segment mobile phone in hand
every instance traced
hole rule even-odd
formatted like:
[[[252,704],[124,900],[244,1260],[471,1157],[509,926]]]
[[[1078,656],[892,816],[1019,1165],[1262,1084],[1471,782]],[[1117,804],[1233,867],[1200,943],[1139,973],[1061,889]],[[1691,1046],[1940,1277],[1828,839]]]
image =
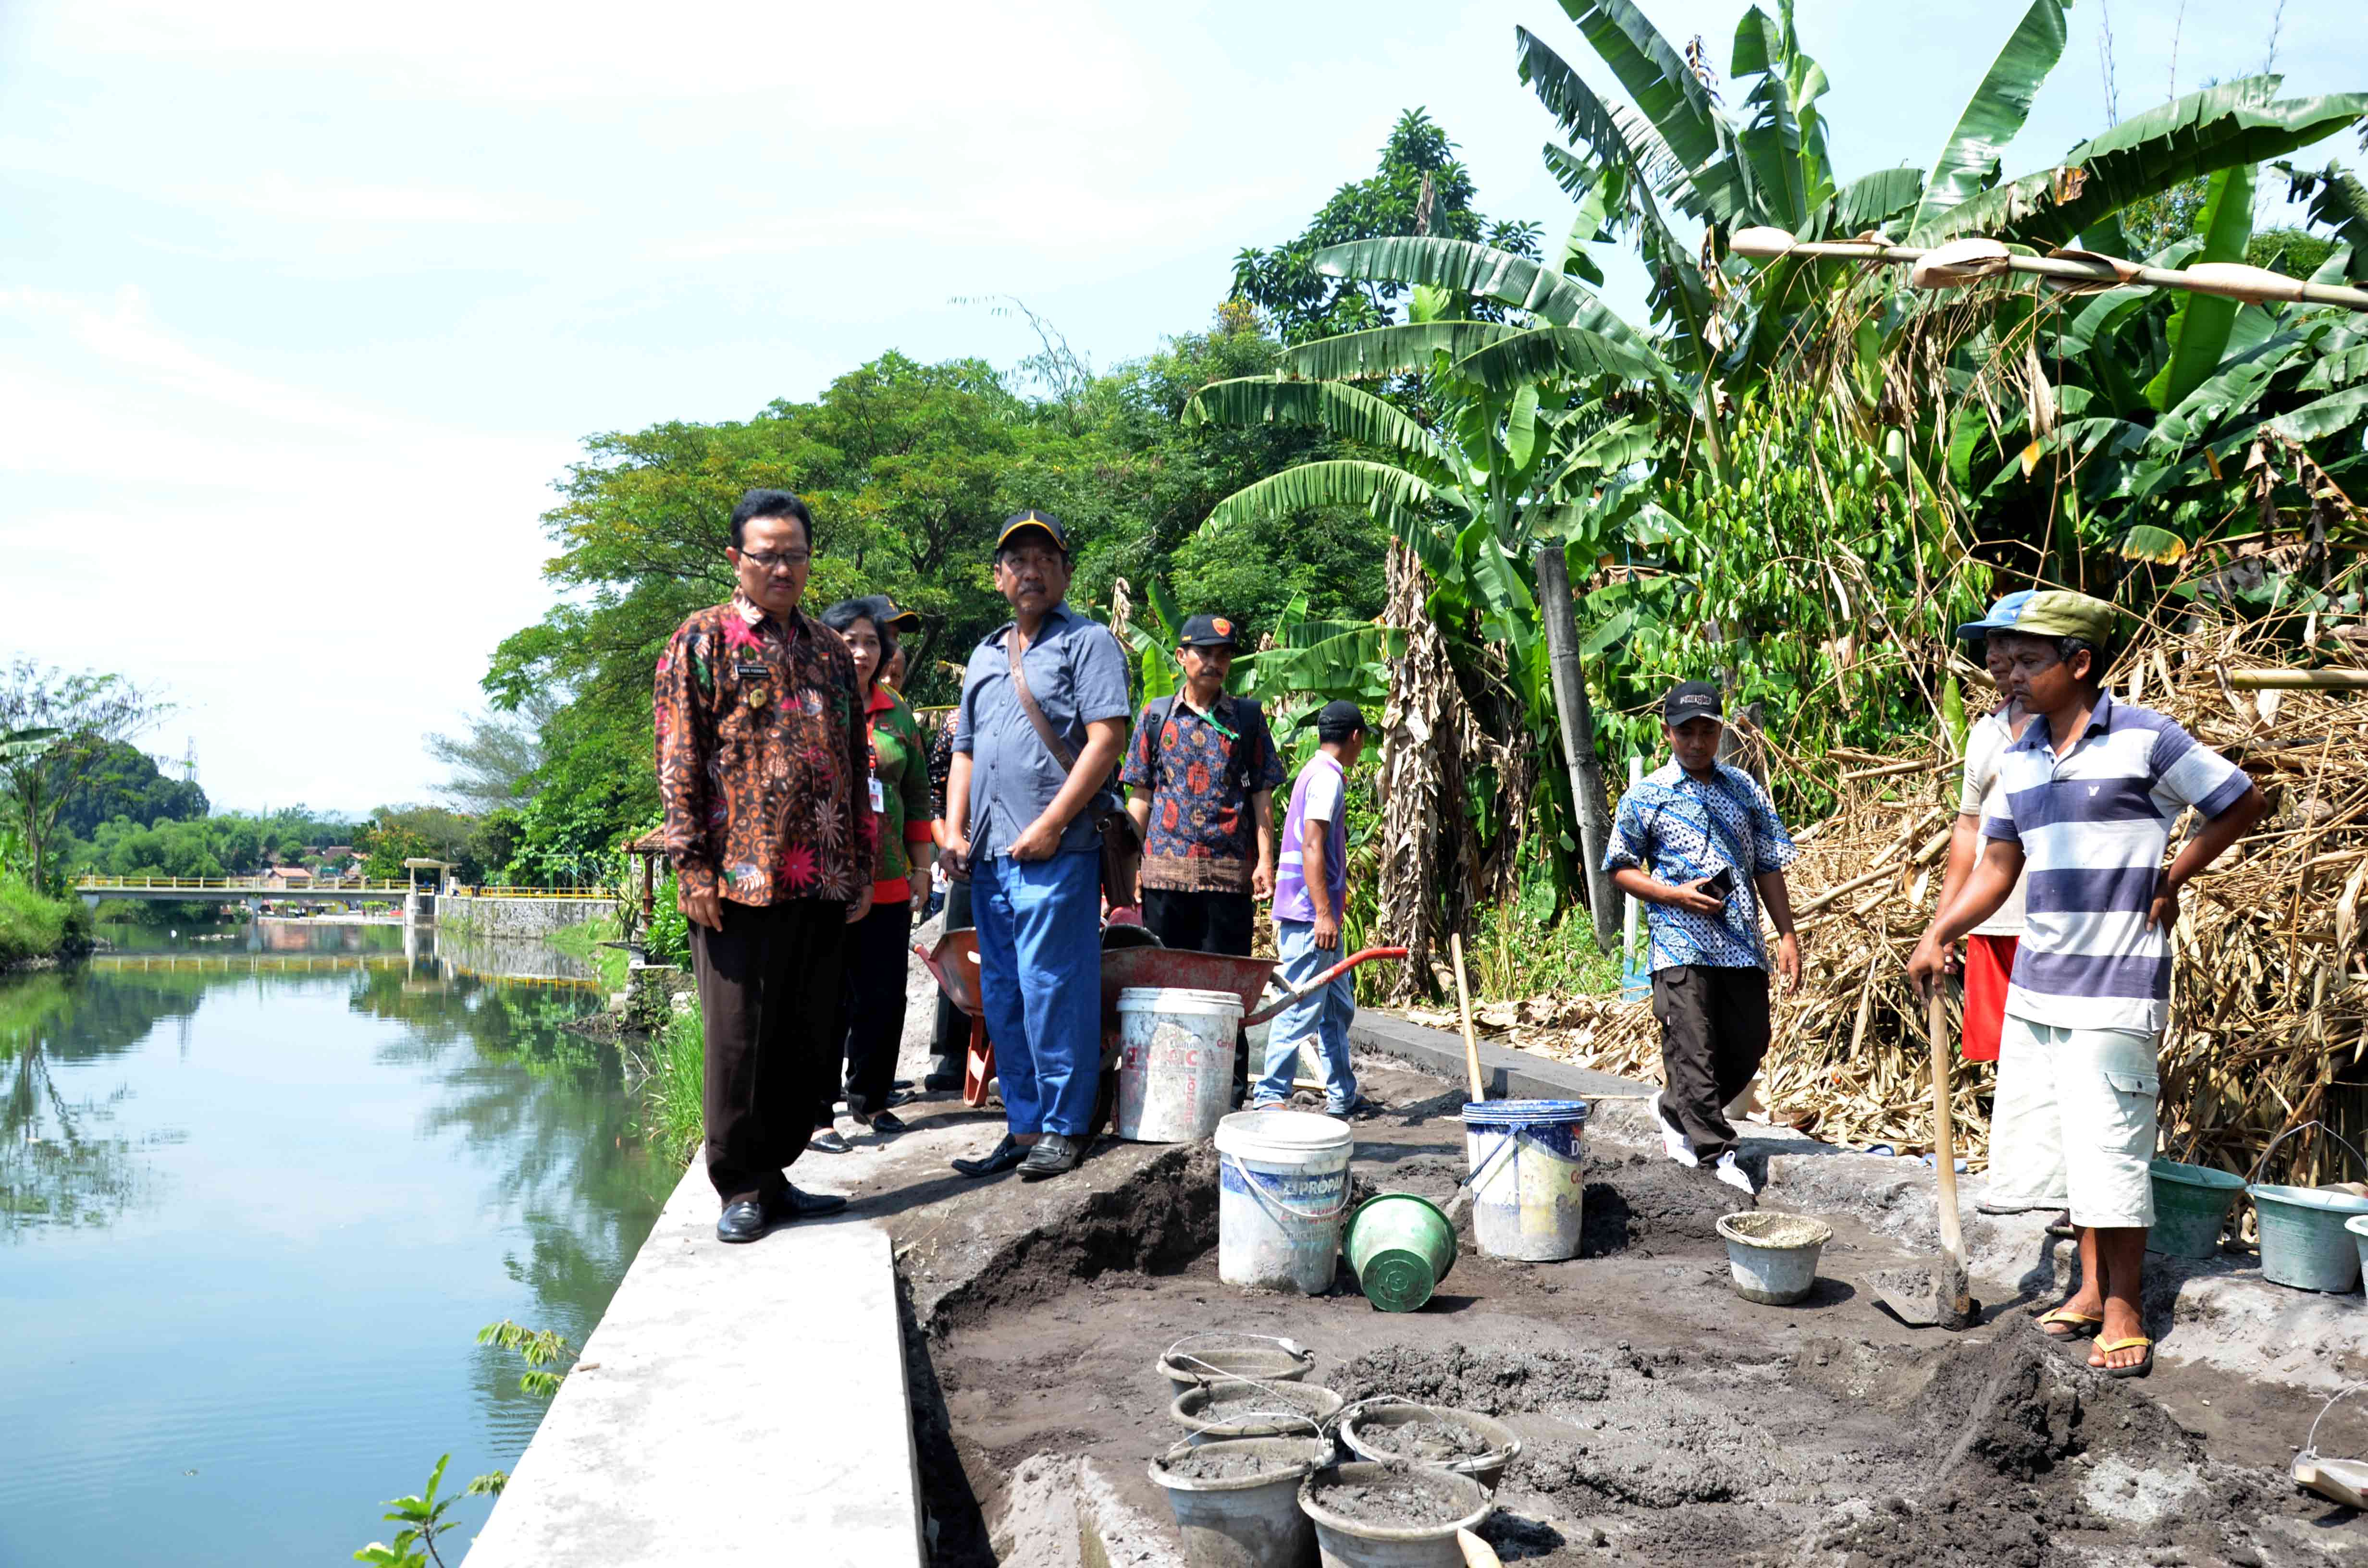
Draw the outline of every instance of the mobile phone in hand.
[[[1731,868],[1723,868],[1703,884],[1703,891],[1712,893],[1723,902],[1731,897],[1734,888],[1734,874]]]

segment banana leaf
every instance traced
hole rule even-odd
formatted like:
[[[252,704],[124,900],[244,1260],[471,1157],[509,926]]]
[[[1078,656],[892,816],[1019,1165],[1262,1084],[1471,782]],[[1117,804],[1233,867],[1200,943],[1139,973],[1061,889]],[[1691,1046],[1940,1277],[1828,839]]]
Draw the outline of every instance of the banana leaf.
[[[1998,176],[2003,151],[2025,125],[2037,89],[2060,59],[2068,34],[2064,14],[2066,0],[2034,0],[1968,102],[1933,164],[1909,229],[1914,232],[1992,186]]]

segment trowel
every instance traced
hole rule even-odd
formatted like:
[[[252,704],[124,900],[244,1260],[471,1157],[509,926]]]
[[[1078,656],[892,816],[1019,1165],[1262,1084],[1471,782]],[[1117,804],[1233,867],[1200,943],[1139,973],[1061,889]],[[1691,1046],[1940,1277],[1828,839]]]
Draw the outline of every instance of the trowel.
[[[1878,1271],[1866,1281],[1878,1301],[1908,1326],[1940,1326],[1954,1331],[1969,1327],[1979,1306],[1970,1297],[1957,1198],[1951,1111],[1952,1068],[1943,994],[1936,982],[1929,1003],[1928,1022],[1932,1061],[1935,1162],[1938,1183],[1938,1219],[1943,1256],[1940,1269],[1904,1268]]]

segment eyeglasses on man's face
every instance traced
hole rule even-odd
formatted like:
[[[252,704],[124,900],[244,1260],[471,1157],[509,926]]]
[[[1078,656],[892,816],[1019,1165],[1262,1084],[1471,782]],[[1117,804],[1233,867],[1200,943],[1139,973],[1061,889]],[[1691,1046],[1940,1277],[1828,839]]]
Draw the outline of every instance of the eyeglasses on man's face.
[[[794,571],[807,567],[812,560],[812,552],[803,549],[781,551],[743,551],[738,558],[745,563],[752,563],[762,572]]]

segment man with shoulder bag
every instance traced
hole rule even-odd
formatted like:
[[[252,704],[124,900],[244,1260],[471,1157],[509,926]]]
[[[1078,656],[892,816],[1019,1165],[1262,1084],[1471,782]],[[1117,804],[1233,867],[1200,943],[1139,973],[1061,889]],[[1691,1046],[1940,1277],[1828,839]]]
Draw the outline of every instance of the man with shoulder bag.
[[[1071,570],[1064,528],[1051,514],[1030,508],[1006,521],[995,551],[995,582],[1016,614],[973,649],[964,677],[946,796],[949,873],[969,875],[985,1022],[995,1050],[1008,1131],[986,1157],[953,1162],[962,1174],[981,1177],[1017,1167],[1030,1179],[1068,1172],[1080,1157],[1099,1091],[1100,1048],[1100,905],[1106,880],[1113,906],[1132,905],[1139,841],[1110,788],[1130,711],[1126,658],[1110,631],[1064,604]]]

